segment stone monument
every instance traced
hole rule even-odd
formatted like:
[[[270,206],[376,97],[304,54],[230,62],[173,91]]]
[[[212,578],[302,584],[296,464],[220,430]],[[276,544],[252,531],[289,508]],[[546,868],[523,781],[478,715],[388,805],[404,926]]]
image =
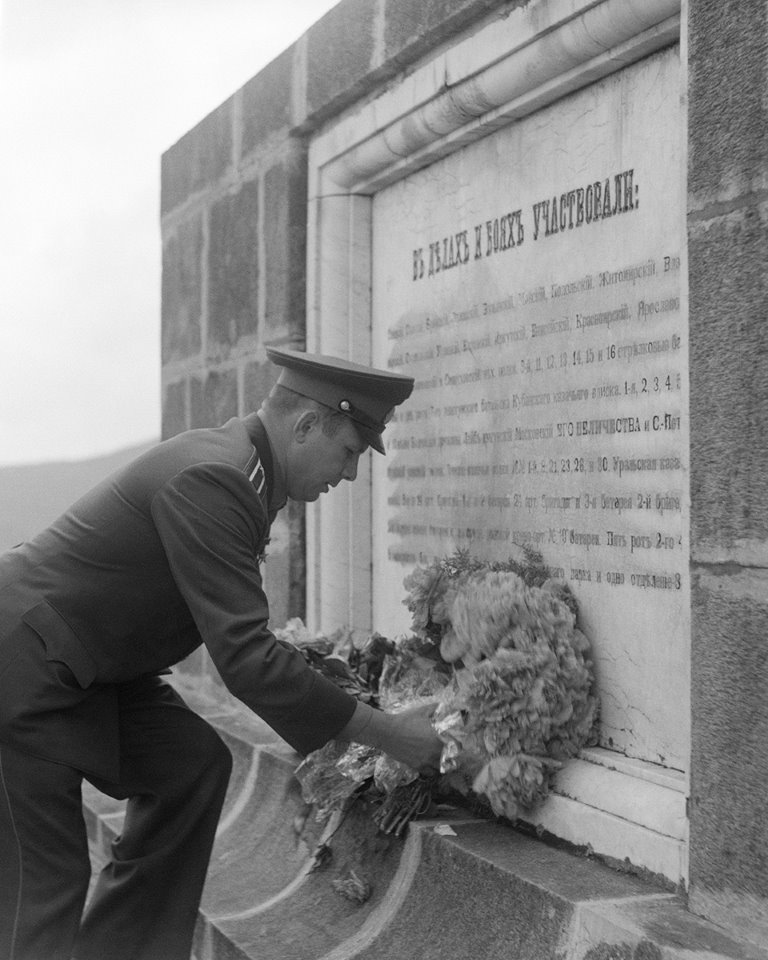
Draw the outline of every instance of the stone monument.
[[[768,780],[765,635],[768,514],[765,495],[766,343],[766,24],[763,8],[746,0],[429,0],[343,0],[301,38],[183,137],[163,156],[163,434],[214,423],[254,410],[274,379],[265,344],[307,347],[412,373],[417,389],[387,431],[388,454],[361,463],[361,476],[305,512],[294,504],[278,517],[265,574],[275,622],[302,615],[312,630],[408,631],[402,579],[415,565],[462,548],[497,559],[531,546],[575,591],[594,651],[602,708],[601,741],[558,774],[557,791],[532,818],[538,827],[602,857],[655,875],[682,893],[690,910],[761,946],[768,937],[765,795]],[[218,707],[227,700],[209,660],[199,653],[179,671]]]

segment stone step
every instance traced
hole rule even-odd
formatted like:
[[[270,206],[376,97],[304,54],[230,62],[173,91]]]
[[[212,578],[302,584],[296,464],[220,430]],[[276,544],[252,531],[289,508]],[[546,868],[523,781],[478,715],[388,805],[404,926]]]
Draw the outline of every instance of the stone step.
[[[219,827],[195,935],[194,960],[396,960],[418,956],[419,960],[511,960],[768,960],[768,951],[732,940],[722,930],[688,913],[679,897],[651,883],[534,838],[501,823],[476,818],[457,808],[439,809],[439,819],[414,821],[401,839],[380,834],[362,804],[322,826],[303,802],[294,772],[298,758],[265,728],[200,703],[192,704],[214,724],[234,752],[233,777]],[[119,833],[123,806],[89,788],[83,793],[94,861],[106,859],[110,840]],[[330,851],[324,859],[316,856],[318,849]]]

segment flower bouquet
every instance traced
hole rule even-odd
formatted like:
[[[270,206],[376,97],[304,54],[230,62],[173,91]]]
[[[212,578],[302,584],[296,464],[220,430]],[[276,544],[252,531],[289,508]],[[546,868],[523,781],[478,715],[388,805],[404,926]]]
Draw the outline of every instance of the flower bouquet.
[[[404,581],[413,634],[395,643],[375,635],[359,652],[348,646],[346,660],[355,684],[370,704],[391,712],[427,699],[437,704],[432,723],[444,744],[439,778],[431,782],[370,748],[330,744],[306,758],[297,771],[305,799],[326,816],[356,794],[375,800],[377,824],[386,832],[399,833],[409,820],[428,810],[432,797],[457,792],[511,821],[547,796],[557,769],[593,739],[597,710],[588,640],[577,626],[578,608],[566,583],[552,579],[540,556],[529,549],[522,559],[496,563],[480,560],[463,551],[414,570]]]

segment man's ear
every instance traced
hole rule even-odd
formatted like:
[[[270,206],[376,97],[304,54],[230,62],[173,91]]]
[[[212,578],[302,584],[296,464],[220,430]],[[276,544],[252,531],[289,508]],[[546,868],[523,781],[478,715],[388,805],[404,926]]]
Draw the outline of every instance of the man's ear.
[[[304,443],[312,429],[318,425],[320,417],[317,411],[311,410],[304,410],[295,421],[292,432],[294,440],[299,443]]]

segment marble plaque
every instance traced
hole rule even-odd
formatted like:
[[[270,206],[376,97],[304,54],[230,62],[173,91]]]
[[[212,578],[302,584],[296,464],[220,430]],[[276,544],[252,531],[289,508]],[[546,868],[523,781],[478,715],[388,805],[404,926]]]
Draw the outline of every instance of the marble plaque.
[[[581,605],[583,624],[594,646],[601,698],[603,745],[654,763],[684,769],[688,761],[689,536],[688,532],[687,320],[681,282],[683,175],[678,49],[673,47],[460,149],[379,193],[373,202],[373,362],[416,378],[415,390],[386,432],[387,457],[374,457],[374,623],[377,630],[397,635],[409,630],[402,581],[413,566],[467,547],[478,556],[503,559],[531,544],[572,587]]]

